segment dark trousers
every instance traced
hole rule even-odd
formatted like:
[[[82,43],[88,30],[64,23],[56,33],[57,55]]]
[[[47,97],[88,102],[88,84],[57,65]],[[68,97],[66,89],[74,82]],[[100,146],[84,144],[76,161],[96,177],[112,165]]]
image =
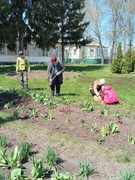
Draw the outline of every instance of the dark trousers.
[[[90,92],[92,96],[95,96],[96,95],[93,89],[91,89]]]
[[[54,96],[55,88],[56,90],[56,95],[60,95],[60,83],[57,75],[56,78],[55,78],[50,86],[51,90],[51,96]]]
[[[22,88],[24,88],[28,89],[28,75],[27,71],[19,71],[19,77],[21,82]]]

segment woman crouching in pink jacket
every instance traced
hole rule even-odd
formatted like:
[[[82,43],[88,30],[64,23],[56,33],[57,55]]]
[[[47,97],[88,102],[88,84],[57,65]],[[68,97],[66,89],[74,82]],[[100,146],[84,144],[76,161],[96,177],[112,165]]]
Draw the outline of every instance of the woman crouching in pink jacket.
[[[102,86],[101,90],[103,91],[100,93],[101,99],[102,97],[102,102],[106,104],[112,104],[119,103],[119,99],[117,95],[113,89],[109,86]]]

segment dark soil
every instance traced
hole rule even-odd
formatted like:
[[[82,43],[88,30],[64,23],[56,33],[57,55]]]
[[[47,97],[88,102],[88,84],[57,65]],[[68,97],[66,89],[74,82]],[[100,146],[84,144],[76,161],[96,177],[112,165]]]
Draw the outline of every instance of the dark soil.
[[[19,118],[16,120],[9,119],[10,123],[5,120],[0,117],[1,124],[0,135],[5,135],[7,138],[9,146],[9,152],[15,145],[19,145],[21,141],[31,142],[33,146],[31,150],[37,159],[43,157],[46,146],[51,146],[55,147],[58,151],[61,161],[61,173],[69,172],[72,174],[77,173],[78,167],[78,163],[81,159],[86,158],[90,160],[93,172],[89,179],[94,180],[108,180],[112,177],[116,177],[118,171],[123,170],[127,168],[135,168],[133,152],[135,152],[135,145],[131,145],[128,141],[128,134],[134,134],[135,124],[135,120],[134,113],[127,114],[125,110],[120,118],[119,118],[114,115],[116,110],[117,109],[112,106],[109,107],[109,113],[106,115],[102,114],[101,111],[104,105],[97,103],[93,111],[83,111],[79,105],[75,104],[64,105],[57,102],[55,109],[50,109],[46,107],[43,103],[36,103],[33,99],[29,98],[25,98],[25,99],[13,96],[9,94],[0,94],[0,101],[5,102],[12,101],[14,105],[9,109],[5,109],[1,108],[1,112],[8,113],[11,117],[18,104],[21,108],[21,106],[25,105],[24,112],[19,112]],[[107,135],[104,139],[101,135],[101,127],[104,125],[109,125],[111,120],[118,125],[118,130],[111,135],[107,129]],[[36,117],[29,117],[30,113],[30,108],[38,108],[38,113]],[[25,168],[24,172],[28,175],[31,167],[31,161],[26,162],[28,163],[23,164]],[[47,118],[42,118],[40,114],[45,114],[51,112],[52,116],[52,120],[48,120]],[[33,71],[29,78],[31,78],[39,76],[38,71]],[[64,76],[65,78],[67,76],[71,78],[76,74],[74,73],[68,73],[66,72]],[[91,128],[94,123],[96,123],[97,127],[95,131],[91,133]],[[103,140],[101,143],[96,140],[101,137]],[[130,160],[123,160],[127,155]],[[1,172],[5,172],[3,171],[1,168]],[[44,74],[46,72],[42,72]],[[17,77],[11,76],[15,78]]]

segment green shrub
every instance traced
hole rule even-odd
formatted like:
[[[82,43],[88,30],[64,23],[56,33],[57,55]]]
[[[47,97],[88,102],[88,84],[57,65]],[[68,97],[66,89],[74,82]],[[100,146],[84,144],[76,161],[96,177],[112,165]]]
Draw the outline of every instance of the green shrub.
[[[111,68],[111,72],[114,73],[121,73],[122,63],[122,56],[123,58],[122,49],[121,43],[119,43],[116,54],[113,60],[112,61]]]

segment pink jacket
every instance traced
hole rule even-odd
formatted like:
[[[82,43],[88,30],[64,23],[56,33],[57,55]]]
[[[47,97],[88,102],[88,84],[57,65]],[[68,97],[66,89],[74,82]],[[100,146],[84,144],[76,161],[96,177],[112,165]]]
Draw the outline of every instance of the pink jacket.
[[[109,86],[102,86],[102,93],[101,94],[102,100],[105,104],[109,104],[118,103],[119,101],[118,97],[114,90]]]

